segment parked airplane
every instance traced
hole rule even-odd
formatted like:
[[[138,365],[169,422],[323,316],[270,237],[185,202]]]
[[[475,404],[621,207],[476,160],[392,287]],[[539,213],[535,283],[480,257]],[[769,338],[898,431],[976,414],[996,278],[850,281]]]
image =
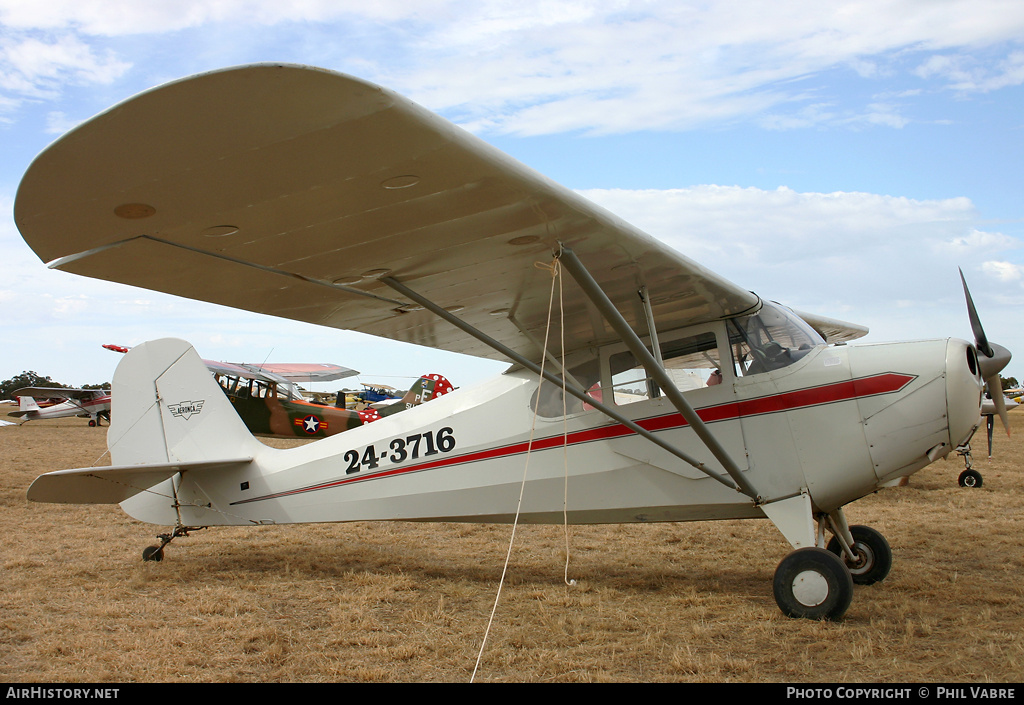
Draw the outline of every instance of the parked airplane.
[[[962,487],[981,487],[983,483],[983,478],[980,472],[973,467],[973,461],[969,442],[956,449],[957,453],[964,458],[965,468],[958,477],[958,484]],[[982,417],[985,421],[988,446],[988,458],[992,459],[992,449],[994,425],[994,417],[999,413],[996,401],[987,392],[982,401],[981,412]],[[1018,402],[1004,396],[1002,402],[1004,409],[1009,411],[1019,406]]]
[[[95,390],[70,388],[27,387],[14,391],[13,396],[17,397],[19,402],[19,411],[9,412],[8,416],[21,418],[25,421],[76,416],[90,419],[89,426],[100,426],[101,418],[110,421],[111,396],[109,390]],[[38,400],[44,400],[41,405]]]
[[[365,405],[363,409],[345,409],[345,397],[341,392],[336,406],[307,401],[282,384],[282,379],[273,375],[240,367],[235,369],[223,364],[215,368],[206,360],[207,367],[214,370],[215,377],[250,432],[259,435],[285,437],[324,438],[384,418],[450,392],[454,388],[442,375],[424,375],[415,382],[405,395],[393,403],[374,406]]]
[[[143,555],[158,560],[169,542],[199,526],[366,520],[597,523],[767,518],[795,549],[776,568],[772,591],[786,616],[837,620],[851,603],[855,586],[885,579],[893,552],[878,530],[848,524],[844,506],[947,455],[970,439],[980,423],[981,390],[1009,362],[1009,351],[988,341],[964,283],[975,342],[947,339],[856,346],[845,343],[866,334],[865,327],[792,311],[733,284],[419,106],[386,89],[335,72],[293,65],[259,64],[205,73],[147,91],[75,128],[36,157],[19,187],[14,215],[25,240],[50,267],[215,303],[470,354],[510,360],[514,365],[497,379],[330,438],[289,450],[268,448],[251,436],[188,342],[155,340],[130,351],[115,371],[113,425],[107,435],[113,466],[55,471],[38,477],[27,492],[31,501],[116,503],[139,520],[175,527]],[[716,369],[721,382],[680,390],[674,379],[709,380]]]
[[[306,400],[297,382],[308,384],[331,381],[358,375],[358,371],[337,365],[321,363],[232,363],[203,360],[251,433],[263,436],[282,437],[323,438],[391,415],[452,391],[452,385],[441,375],[425,375],[416,381],[404,396],[395,398],[397,403],[375,406],[363,404],[361,409],[345,408],[345,397],[342,393],[335,407]],[[127,346],[103,345],[107,349],[125,354],[131,349]]]

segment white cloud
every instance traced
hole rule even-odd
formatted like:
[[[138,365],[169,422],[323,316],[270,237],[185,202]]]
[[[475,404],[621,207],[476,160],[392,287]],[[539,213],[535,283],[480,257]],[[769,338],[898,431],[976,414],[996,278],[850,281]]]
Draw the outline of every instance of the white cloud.
[[[930,57],[916,69],[914,73],[924,79],[939,78],[945,80],[947,89],[965,93],[987,93],[1005,88],[1024,84],[1024,51],[1011,51],[1006,57],[990,64],[985,64],[975,57],[960,55],[937,55]]]
[[[982,264],[982,268],[985,273],[1003,282],[1019,282],[1024,283],[1024,265],[1003,261],[987,261]]]
[[[785,188],[773,190],[706,185],[686,189],[660,190],[587,190],[580,193],[701,264],[762,296],[801,309],[869,325],[874,340],[941,336],[970,337],[957,268],[962,266],[986,324],[1005,321],[1020,301],[1007,297],[996,281],[1018,281],[1024,274],[1024,265],[1003,261],[1007,253],[1022,248],[1019,239],[979,229],[977,211],[969,199],[918,200],[865,193],[803,193]],[[993,325],[992,333],[1002,341],[1007,334]]]
[[[97,50],[77,37],[66,35],[46,40],[34,37],[14,38],[0,35],[0,110],[10,110],[19,106],[24,99],[56,98],[67,84],[82,85],[107,84],[122,76],[132,65],[118,58],[110,50]]]
[[[918,56],[917,81],[939,80],[962,91],[990,91],[1024,82],[1024,52],[1010,46],[983,54],[974,50],[1019,41],[1024,34],[1024,4],[999,0],[968,0],[938,3],[892,2],[824,3],[813,0],[740,0],[728,3],[605,0],[561,2],[437,0],[418,2],[207,0],[132,2],[125,0],[54,0],[48,4],[0,0],[0,21],[7,30],[0,67],[2,95],[50,95],[65,82],[102,82],[125,73],[130,59],[107,51],[105,38],[177,34],[175,45],[188,46],[188,30],[210,30],[201,43],[205,51],[224,49],[215,38],[231,32],[231,50],[243,58],[268,51],[266,35],[245,28],[269,27],[314,28],[304,52],[369,69],[372,77],[436,110],[444,110],[472,129],[515,134],[542,134],[573,129],[600,133],[652,129],[685,129],[698,125],[754,118],[777,129],[825,124],[903,126],[910,120],[903,106],[871,98],[860,105],[833,106],[834,89],[808,82],[819,74],[842,69],[871,82],[903,72],[902,55]],[[386,40],[390,48],[367,62],[366,49]]]

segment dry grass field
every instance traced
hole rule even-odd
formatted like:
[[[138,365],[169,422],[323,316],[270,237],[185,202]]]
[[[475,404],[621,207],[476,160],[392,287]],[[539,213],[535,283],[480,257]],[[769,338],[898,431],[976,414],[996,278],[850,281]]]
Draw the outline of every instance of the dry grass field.
[[[0,682],[468,682],[473,674],[497,588],[510,534],[509,526],[381,523],[210,529],[174,541],[162,563],[143,563],[140,551],[165,529],[126,518],[117,506],[34,505],[24,498],[34,476],[55,469],[107,464],[104,430],[91,429],[79,418],[0,428],[0,505],[4,526],[0,546]],[[938,682],[1020,682],[1024,676],[1024,411],[1011,412],[1013,439],[997,431],[995,459],[987,460],[982,437],[976,444],[975,467],[985,475],[983,488],[958,488],[959,457],[940,462],[915,475],[908,486],[886,490],[847,507],[849,520],[879,528],[894,547],[894,568],[885,583],[857,589],[851,609],[839,624],[786,619],[774,604],[772,572],[790,548],[768,521],[570,527],[570,587],[563,580],[565,545],[562,527],[520,527],[505,588],[475,681],[480,682]]]

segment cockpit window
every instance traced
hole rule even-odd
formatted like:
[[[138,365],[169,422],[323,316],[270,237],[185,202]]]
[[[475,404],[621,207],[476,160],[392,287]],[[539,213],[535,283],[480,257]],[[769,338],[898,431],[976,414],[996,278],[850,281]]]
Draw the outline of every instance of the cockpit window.
[[[816,346],[825,344],[824,340],[805,322],[789,310],[776,304],[765,302],[758,313],[729,320],[728,326],[737,377],[748,376],[783,368],[796,362]]]

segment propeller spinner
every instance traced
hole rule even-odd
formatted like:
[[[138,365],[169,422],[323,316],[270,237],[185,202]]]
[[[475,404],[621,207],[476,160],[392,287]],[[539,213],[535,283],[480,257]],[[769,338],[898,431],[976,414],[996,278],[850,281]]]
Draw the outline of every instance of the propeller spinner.
[[[999,372],[1006,367],[1012,357],[1010,351],[1000,345],[989,342],[983,328],[961,268],[960,274],[965,294],[970,322],[975,339],[980,371],[996,410],[1008,435],[1010,433],[1006,407]]]

